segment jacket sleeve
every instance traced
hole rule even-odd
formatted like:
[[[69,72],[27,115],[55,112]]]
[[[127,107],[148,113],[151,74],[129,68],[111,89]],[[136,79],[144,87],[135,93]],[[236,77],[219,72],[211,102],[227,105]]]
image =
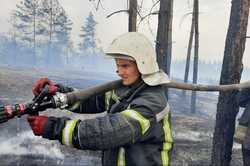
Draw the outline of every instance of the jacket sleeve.
[[[119,113],[116,113],[93,119],[87,119],[82,121],[80,120],[72,120],[68,118],[62,117],[64,118],[49,117],[49,118],[45,125],[42,137],[52,140],[59,140],[63,145],[72,146],[79,149],[100,150],[108,149],[117,147],[129,143],[133,143],[135,138],[139,138],[141,136],[139,123],[133,120],[128,121],[124,116]]]
[[[78,144],[80,149],[86,149],[101,150],[108,149],[143,141],[150,138],[150,132],[156,124],[156,114],[165,108],[166,102],[160,94],[153,94],[149,93],[147,94],[145,93],[140,96],[133,101],[128,109],[124,110],[119,113],[109,114],[103,117],[81,121],[75,129],[74,136],[74,141],[71,142]]]
[[[134,100],[131,104],[129,108],[118,113],[112,114],[107,114],[106,116],[100,117],[93,119],[89,119],[81,121],[77,120],[67,120],[65,123],[64,128],[60,130],[61,135],[58,139],[59,139],[61,143],[67,145],[82,149],[101,150],[113,148],[142,141],[143,140],[148,137],[148,133],[156,123],[156,119],[155,117],[156,113],[162,110],[166,106],[163,104],[166,104],[164,99],[159,99],[160,95],[150,94],[145,93]],[[57,128],[57,126],[61,126],[63,125],[56,124],[56,126],[52,126],[48,127]]]
[[[243,141],[243,144],[242,144],[244,148],[250,150],[250,123],[248,123],[247,129],[245,137]]]
[[[105,111],[105,96],[104,94],[100,94],[89,98],[84,101],[80,102],[76,102],[76,103],[72,105],[67,107],[66,109],[72,112],[79,113],[100,113]]]
[[[100,113],[105,111],[105,95],[103,94],[99,94],[84,100],[86,101],[78,102],[74,103],[74,104],[67,107],[65,108],[68,110],[77,113]],[[64,93],[73,92],[78,90],[71,87],[65,86],[61,84],[57,84],[55,85],[59,88],[59,92]]]
[[[246,106],[250,101],[250,88],[246,88],[248,89],[244,89],[238,92],[237,97],[237,102],[240,107],[246,107]]]

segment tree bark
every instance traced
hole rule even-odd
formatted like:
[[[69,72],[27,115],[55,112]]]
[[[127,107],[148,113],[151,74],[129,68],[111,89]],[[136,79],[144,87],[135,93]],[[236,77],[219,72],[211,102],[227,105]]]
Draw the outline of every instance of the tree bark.
[[[245,48],[245,43],[249,12],[249,8],[250,0],[232,0],[231,12],[229,26],[227,34],[225,47],[224,54],[223,64],[221,73],[220,84],[229,84],[236,83],[240,82],[242,70],[242,59]],[[231,160],[234,130],[235,128],[235,119],[238,112],[238,107],[236,103],[236,97],[237,91],[233,90],[235,91],[220,92],[219,96],[219,100],[217,106],[216,122],[213,141],[212,157],[211,160],[213,166],[221,165],[222,166],[229,165]]]
[[[137,0],[129,0],[129,20],[128,31],[130,32],[134,32],[138,29],[136,27],[137,19]]]
[[[167,73],[169,76],[170,74],[171,59],[172,49],[172,29],[173,9],[173,0],[161,0],[160,3],[160,8],[158,16],[158,23],[156,47],[157,59],[160,69],[161,69]],[[166,94],[167,96],[167,91]]]
[[[193,73],[193,84],[195,84],[197,83],[198,71],[198,59],[199,43],[199,2],[198,0],[194,0],[194,18],[195,28],[194,26],[195,34],[195,43],[194,56]],[[191,98],[191,112],[194,113],[196,112],[196,91],[192,91]]]
[[[184,79],[184,83],[187,83],[188,81],[189,72],[190,64],[190,60],[192,48],[193,41],[194,31],[194,10],[193,8],[192,19],[191,28],[190,33],[188,45],[187,55],[185,69]],[[185,97],[186,93],[185,92],[187,91],[183,90],[183,94]]]

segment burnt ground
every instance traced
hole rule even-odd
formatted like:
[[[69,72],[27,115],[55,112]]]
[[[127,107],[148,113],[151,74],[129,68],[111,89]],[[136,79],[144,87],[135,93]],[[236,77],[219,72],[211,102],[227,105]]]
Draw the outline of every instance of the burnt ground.
[[[185,98],[182,91],[171,89],[169,99],[172,110],[172,126],[174,141],[174,147],[172,153],[171,161],[172,165],[209,165],[211,159],[212,139],[215,121],[217,98],[217,93],[198,93],[197,107],[196,114],[190,113],[190,92],[187,92]],[[26,117],[24,116],[19,119],[17,118],[9,120],[8,122],[0,125],[0,157],[1,165],[87,165],[101,165],[100,152],[78,150],[63,146],[56,141],[48,141],[39,137],[34,137],[26,121]],[[32,99],[31,88],[36,79],[45,76],[64,84],[80,88],[85,88],[89,86],[99,84],[111,78],[103,74],[97,73],[69,71],[63,71],[43,72],[38,69],[29,69],[5,67],[0,67],[0,103],[9,104],[26,102]],[[241,148],[239,144],[235,143],[234,144],[231,166],[242,165]],[[91,118],[90,115],[79,116],[79,114],[75,114],[59,110],[50,110],[42,113],[44,114],[58,116],[67,116],[81,118]]]

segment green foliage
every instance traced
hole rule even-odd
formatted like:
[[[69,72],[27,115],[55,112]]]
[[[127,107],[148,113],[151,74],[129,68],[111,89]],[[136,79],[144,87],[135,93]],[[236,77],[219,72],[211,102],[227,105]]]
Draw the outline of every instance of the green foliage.
[[[94,52],[96,48],[96,43],[95,39],[96,29],[97,22],[96,22],[92,13],[93,12],[90,12],[84,23],[84,24],[81,28],[81,32],[83,33],[79,35],[82,41],[79,45],[80,52],[85,52],[94,53]]]
[[[20,41],[26,43],[26,47],[30,49],[33,55],[34,63],[44,63],[48,65],[52,64],[55,62],[62,63],[62,59],[64,54],[67,47],[71,44],[70,39],[70,35],[72,28],[72,23],[68,17],[65,11],[58,1],[59,0],[23,0],[15,7],[17,7],[14,12],[15,22],[12,23],[15,33],[15,38]]]
[[[36,26],[36,22],[38,22],[40,18],[38,17],[37,12],[39,9],[39,4],[38,0],[24,0],[19,3],[21,4],[16,5],[17,8],[14,14],[15,18],[16,16],[16,21],[14,25],[13,25],[19,33],[16,34],[18,34],[18,38],[21,40],[35,43],[36,37],[39,33],[36,30],[37,30]]]

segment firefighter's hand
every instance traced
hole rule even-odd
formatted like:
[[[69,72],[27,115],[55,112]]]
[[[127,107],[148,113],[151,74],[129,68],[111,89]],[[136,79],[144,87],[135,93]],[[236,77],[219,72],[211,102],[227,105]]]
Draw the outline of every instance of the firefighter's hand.
[[[37,136],[41,136],[43,134],[45,125],[48,120],[48,117],[46,116],[33,116],[29,115],[27,118],[28,121],[30,125],[32,130],[33,130],[33,133]]]
[[[41,92],[45,85],[48,85],[49,87],[49,94],[54,95],[58,90],[58,88],[55,83],[46,77],[38,79],[34,85],[33,84],[32,91],[35,96],[36,96]]]

